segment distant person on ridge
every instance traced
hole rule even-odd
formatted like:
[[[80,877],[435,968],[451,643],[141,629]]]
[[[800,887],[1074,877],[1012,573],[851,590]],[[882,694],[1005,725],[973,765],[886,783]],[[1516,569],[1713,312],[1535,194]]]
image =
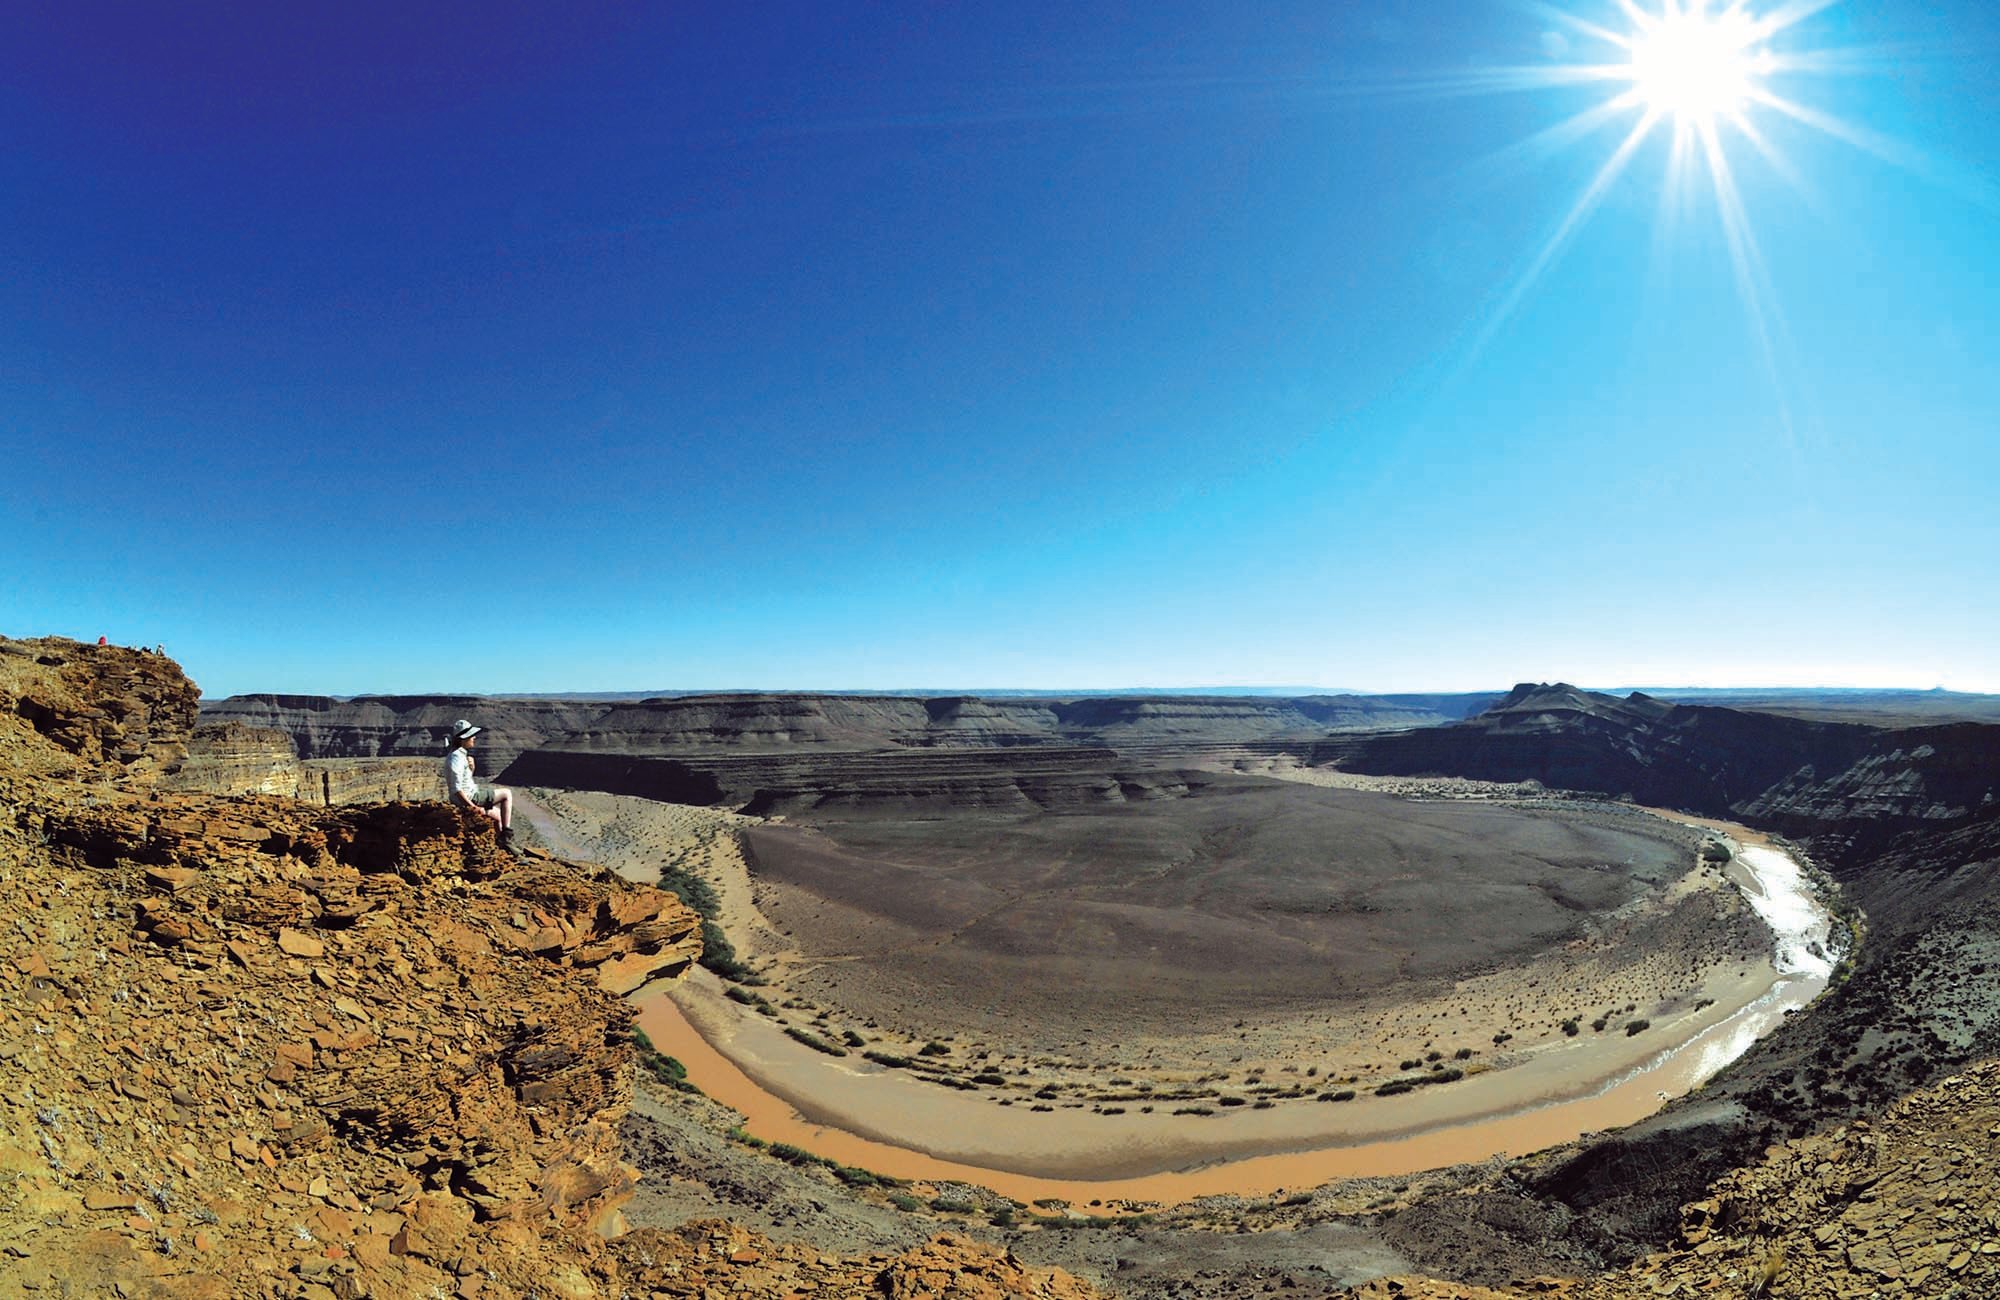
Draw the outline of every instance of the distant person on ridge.
[[[510,790],[493,786],[479,787],[474,778],[474,759],[470,748],[473,740],[483,729],[461,719],[453,724],[446,761],[446,783],[450,800],[498,823],[500,844],[505,848],[511,845],[512,795]]]

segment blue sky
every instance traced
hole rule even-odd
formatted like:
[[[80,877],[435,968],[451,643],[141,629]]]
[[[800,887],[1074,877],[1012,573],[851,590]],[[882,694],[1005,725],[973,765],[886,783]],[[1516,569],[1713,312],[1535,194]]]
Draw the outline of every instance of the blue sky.
[[[1719,135],[1759,255],[1764,348],[1705,172],[1666,202],[1670,129],[1655,130],[1538,277],[1522,274],[1642,111],[1633,107],[1559,151],[1516,146],[1622,88],[1590,83],[1488,93],[1491,82],[1606,57],[1552,9],[1520,4],[844,6],[662,6],[597,18],[526,5],[359,7],[62,5],[16,19],[0,58],[0,544],[0,631],[166,644],[208,693],[713,687],[1084,686],[1294,683],[1381,690],[1491,688],[1526,679],[1693,684],[1888,684],[2000,690],[1996,416],[2000,408],[2000,21],[1981,3],[1833,4],[1770,38],[1778,54],[1838,53],[1843,72],[1774,71],[1768,89],[1847,125],[1866,148],[1758,104],[1747,112],[1775,161],[1725,125]],[[1567,12],[1626,31],[1616,7],[1578,2]]]

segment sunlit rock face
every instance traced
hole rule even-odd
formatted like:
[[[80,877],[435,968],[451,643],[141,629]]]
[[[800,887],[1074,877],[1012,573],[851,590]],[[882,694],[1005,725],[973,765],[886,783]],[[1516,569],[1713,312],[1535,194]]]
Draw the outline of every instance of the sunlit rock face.
[[[297,797],[301,789],[302,770],[289,734],[273,728],[254,727],[238,722],[208,723],[194,729],[186,759],[167,783],[169,788],[220,794],[252,793]]]
[[[289,796],[162,791],[153,778],[184,745],[194,717],[195,687],[164,657],[58,642],[5,642],[0,679],[0,908],[13,919],[0,979],[0,1047],[15,1105],[0,1106],[0,1155],[10,1173],[0,1217],[40,1226],[0,1258],[0,1293],[150,1294],[170,1259],[176,1295],[235,1295],[245,1278],[288,1276],[303,1260],[328,1295],[445,1295],[476,1275],[501,1294],[525,1294],[567,1277],[572,1295],[620,1295],[622,1265],[604,1246],[635,1183],[616,1128],[629,1103],[634,1058],[625,992],[684,971],[700,952],[699,919],[673,895],[530,851],[501,850],[488,823],[433,800],[323,809]],[[269,736],[234,733],[207,771],[220,784],[286,771]]]
[[[22,760],[41,770],[101,779],[129,789],[152,785],[180,766],[197,713],[199,691],[170,659],[135,648],[92,645],[58,637],[18,640],[0,636],[0,742],[10,738],[26,742],[17,748]]]
[[[196,727],[179,770],[167,779],[164,788],[219,794],[268,794],[301,799],[326,806],[354,803],[445,798],[441,762],[435,758],[399,757],[298,759],[291,736],[280,730],[230,721]]]

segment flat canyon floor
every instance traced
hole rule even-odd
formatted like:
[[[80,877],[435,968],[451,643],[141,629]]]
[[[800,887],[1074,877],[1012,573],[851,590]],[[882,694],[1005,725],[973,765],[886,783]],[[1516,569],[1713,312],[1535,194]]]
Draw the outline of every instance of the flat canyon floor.
[[[1388,1137],[1588,1090],[1749,1001],[1769,985],[1768,938],[1718,871],[1697,865],[1698,833],[1639,812],[1604,807],[1527,808],[1232,778],[1213,796],[1143,802],[1080,814],[847,817],[793,825],[600,793],[532,791],[553,833],[635,879],[655,880],[663,864],[707,880],[721,897],[724,930],[767,982],[744,991],[697,980],[673,996],[706,1037],[812,1119],[890,1141],[923,1120],[959,1154],[1026,1150],[1014,1168],[1102,1179],[1204,1158],[1312,1148],[1337,1120],[1346,1141]],[[1398,1098],[1370,1095],[1384,1082],[1466,1076]],[[846,1051],[838,1067],[803,1042]],[[863,1053],[901,1065],[888,1078]]]
[[[1464,978],[1518,967],[1563,944],[1604,936],[1694,864],[1691,835],[1652,818],[1548,815],[1488,804],[1420,800],[1222,775],[1199,794],[1057,813],[969,812],[926,818],[848,813],[742,829],[759,911],[787,942],[765,951],[790,993],[922,1037],[1128,1066],[1137,1041],[1164,1058],[1186,1052],[1189,1039],[1211,1040],[1190,1058],[1220,1069],[1256,1055],[1254,1021],[1296,1043],[1303,1020],[1354,1022],[1363,1009],[1385,1017],[1417,991],[1444,992]],[[1521,1029],[1535,999],[1522,998],[1477,1024],[1470,1004],[1444,1009],[1422,1040],[1488,1047],[1493,1033]],[[1678,983],[1667,972],[1619,1001],[1658,996]],[[1596,1012],[1589,1002],[1550,1010]]]
[[[1199,999],[1203,1014],[1136,1030],[1113,973],[1048,983],[1033,996],[1057,1014],[1049,1027],[999,996],[1007,976],[1051,955],[1029,918],[1050,909],[967,906],[926,932],[900,890],[1027,892],[1049,882],[1053,855],[1079,866],[1067,887],[1116,917],[1121,889],[1156,935],[1203,895],[1184,884],[1175,896],[1157,887],[1164,861],[1213,874],[1225,818],[1162,823],[1153,807],[1106,822],[1080,817],[1058,827],[1015,816],[909,829],[886,821],[794,826],[712,810],[595,793],[532,790],[542,831],[636,879],[655,880],[663,864],[707,880],[721,899],[723,924],[739,952],[771,982],[748,991],[768,1004],[760,1011],[710,995],[719,1012],[840,1042],[850,1032],[883,1053],[926,1063],[960,1081],[999,1076],[1005,1086],[976,1085],[997,1132],[1034,1121],[1153,1107],[1246,1119],[1252,1106],[1304,1108],[1348,1079],[1367,1107],[1413,1100],[1367,1098],[1366,1090],[1430,1055],[1483,1070],[1589,1054],[1592,1070],[1654,1050],[1622,1027],[1642,1018],[1696,1020],[1704,997],[1742,1001],[1769,979],[1768,939],[1718,872],[1695,865],[1699,834],[1632,810],[1568,808],[1553,816],[1475,802],[1393,799],[1388,792],[1462,796],[1461,783],[1379,782],[1301,769],[1271,775],[1336,788],[1321,815],[1266,784],[1229,814],[1276,810],[1276,838],[1237,840],[1229,851],[1290,853],[1249,887],[1214,880],[1234,936],[1258,925],[1257,900],[1297,903],[1309,895],[1313,864],[1307,841],[1347,818],[1365,847],[1346,897],[1380,908],[1402,899],[1422,910],[1411,846],[1468,861],[1498,835],[1511,877],[1487,876],[1481,908],[1456,899],[1454,919],[1488,936],[1468,950],[1443,938],[1347,967],[1320,972],[1275,999],[1240,970],[1204,988],[1179,958],[1119,945],[1114,960]],[[1273,1195],[1213,1195],[1113,1226],[1061,1232],[1010,1224],[1009,1200],[975,1181],[917,1180],[897,1208],[881,1190],[846,1187],[823,1166],[788,1166],[729,1137],[739,1117],[725,1105],[649,1086],[626,1136],[648,1176],[631,1211],[634,1223],[671,1223],[720,1212],[783,1239],[859,1251],[915,1242],[943,1221],[1041,1264],[1060,1264],[1131,1296],[1310,1294],[1409,1266],[1388,1236],[1356,1217],[1482,1180],[1482,1168],[1350,1180]],[[980,1032],[932,999],[937,984],[919,970],[899,1004],[889,975],[926,951],[943,954],[957,979],[973,973]],[[1271,909],[1273,940],[1311,966],[1314,916],[1334,935],[1375,912],[1292,907]],[[806,887],[859,862],[867,888]],[[1087,1216],[1149,1207],[1076,1197],[1070,1210]],[[1524,941],[1493,918],[1496,901],[1540,937]],[[970,887],[953,877],[955,862],[998,865]],[[1206,935],[1207,956],[1232,968],[1244,955]],[[1408,813],[1396,834],[1362,825],[1383,812]],[[771,845],[804,847],[774,880]],[[1201,1093],[1189,1102],[1142,1102],[1143,1091]],[[1107,837],[1116,851],[1094,869],[1082,858]],[[857,1007],[847,989],[855,976],[878,1000]],[[1256,1005],[1236,1013],[1218,984]],[[1249,961],[1265,973],[1283,966],[1259,951]],[[745,844],[764,846],[753,873]],[[1180,1125],[1223,1122],[1189,1114]]]

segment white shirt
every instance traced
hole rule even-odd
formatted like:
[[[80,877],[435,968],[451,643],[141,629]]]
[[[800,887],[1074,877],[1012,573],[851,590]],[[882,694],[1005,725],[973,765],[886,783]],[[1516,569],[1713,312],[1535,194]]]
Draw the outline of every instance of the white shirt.
[[[473,774],[473,760],[470,751],[462,747],[451,749],[446,761],[447,788],[470,801],[476,801],[477,787]]]

